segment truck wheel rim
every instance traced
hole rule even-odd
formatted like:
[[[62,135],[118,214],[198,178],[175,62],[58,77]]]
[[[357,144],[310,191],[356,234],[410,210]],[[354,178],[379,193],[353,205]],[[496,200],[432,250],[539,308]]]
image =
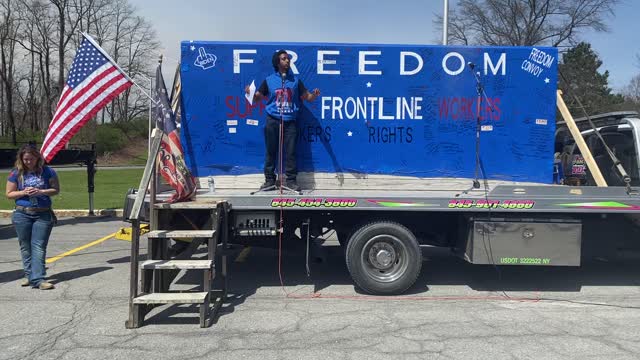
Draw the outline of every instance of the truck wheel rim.
[[[393,282],[402,276],[405,272],[408,266],[407,255],[407,249],[401,240],[393,235],[384,234],[375,236],[368,240],[362,249],[361,255],[362,257],[362,268],[369,277],[380,282]]]

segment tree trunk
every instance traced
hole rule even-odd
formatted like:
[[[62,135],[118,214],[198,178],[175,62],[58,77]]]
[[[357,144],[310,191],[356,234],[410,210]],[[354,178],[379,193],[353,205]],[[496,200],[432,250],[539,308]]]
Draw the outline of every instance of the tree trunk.
[[[29,79],[30,89],[28,99],[30,110],[25,109],[25,113],[30,112],[30,118],[31,128],[34,132],[39,130],[38,117],[39,110],[38,101],[36,101],[36,96],[37,82],[35,72],[35,52],[31,50],[30,55],[31,64],[30,62],[30,70]],[[33,39],[31,39],[31,43],[33,44]]]
[[[5,106],[4,87],[0,85],[0,114],[3,114],[5,110]],[[6,136],[8,132],[7,125],[4,119],[2,119],[0,132],[1,131],[1,136]]]
[[[6,111],[7,117],[9,121],[9,129],[11,132],[11,139],[13,145],[17,145],[17,139],[15,118],[13,108],[12,74],[10,74],[11,70],[11,67],[7,68],[7,55],[5,47],[6,46],[5,39],[3,39],[0,52],[1,52],[2,66],[2,80],[4,87],[6,103]]]
[[[6,105],[6,112],[9,123],[9,129],[11,132],[12,145],[17,145],[17,139],[15,118],[13,106],[13,55],[15,48],[15,42],[9,39],[14,37],[17,30],[14,26],[11,10],[11,3],[10,1],[5,4],[7,11],[5,15],[2,33],[0,37],[0,57],[2,61],[0,75],[5,93]]]
[[[64,86],[64,70],[65,64],[64,60],[65,48],[65,39],[66,35],[65,30],[65,9],[62,5],[58,7],[59,17],[59,38],[58,59],[59,63],[58,74],[58,94],[62,93]]]

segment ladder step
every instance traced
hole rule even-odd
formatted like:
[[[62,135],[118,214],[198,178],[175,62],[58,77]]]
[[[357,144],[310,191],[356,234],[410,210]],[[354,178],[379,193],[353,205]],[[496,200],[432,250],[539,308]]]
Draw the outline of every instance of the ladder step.
[[[163,238],[161,239],[170,238],[210,238],[214,236],[216,230],[174,230],[170,231],[164,230],[155,230],[148,233],[148,238]]]
[[[183,293],[155,293],[144,295],[134,298],[133,303],[136,304],[200,304],[204,303],[208,294],[207,292],[187,292]]]
[[[148,260],[141,262],[140,269],[201,269],[205,270],[213,268],[213,260]]]

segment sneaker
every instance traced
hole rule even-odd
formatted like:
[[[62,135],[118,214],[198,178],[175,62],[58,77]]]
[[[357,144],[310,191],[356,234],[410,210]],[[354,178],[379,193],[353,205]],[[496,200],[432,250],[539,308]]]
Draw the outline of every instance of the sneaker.
[[[272,190],[275,189],[275,181],[273,180],[266,180],[265,183],[264,183],[260,186],[260,190],[262,191],[268,189]]]
[[[288,180],[285,182],[285,186],[290,189],[294,191],[300,191],[300,187],[295,180]]]
[[[40,283],[38,287],[41,290],[47,290],[54,289],[54,285],[51,283],[44,281]]]
[[[29,279],[25,277],[26,278],[23,278],[20,284],[20,286],[25,287],[30,285],[30,283]]]

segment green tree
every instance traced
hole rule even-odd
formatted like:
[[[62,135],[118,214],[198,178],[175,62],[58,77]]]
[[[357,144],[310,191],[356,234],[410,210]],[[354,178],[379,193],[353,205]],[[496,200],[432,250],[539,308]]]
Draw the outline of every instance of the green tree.
[[[570,111],[574,117],[583,117],[586,113],[590,115],[611,111],[616,109],[616,105],[621,104],[624,100],[623,96],[616,94],[612,94],[612,90],[608,85],[609,72],[606,69],[602,74],[597,70],[603,65],[596,52],[592,49],[590,44],[582,42],[567,51],[562,57],[562,61],[559,65],[560,79],[559,87],[563,92],[563,97]],[[579,106],[579,102],[584,106],[584,110]]]

